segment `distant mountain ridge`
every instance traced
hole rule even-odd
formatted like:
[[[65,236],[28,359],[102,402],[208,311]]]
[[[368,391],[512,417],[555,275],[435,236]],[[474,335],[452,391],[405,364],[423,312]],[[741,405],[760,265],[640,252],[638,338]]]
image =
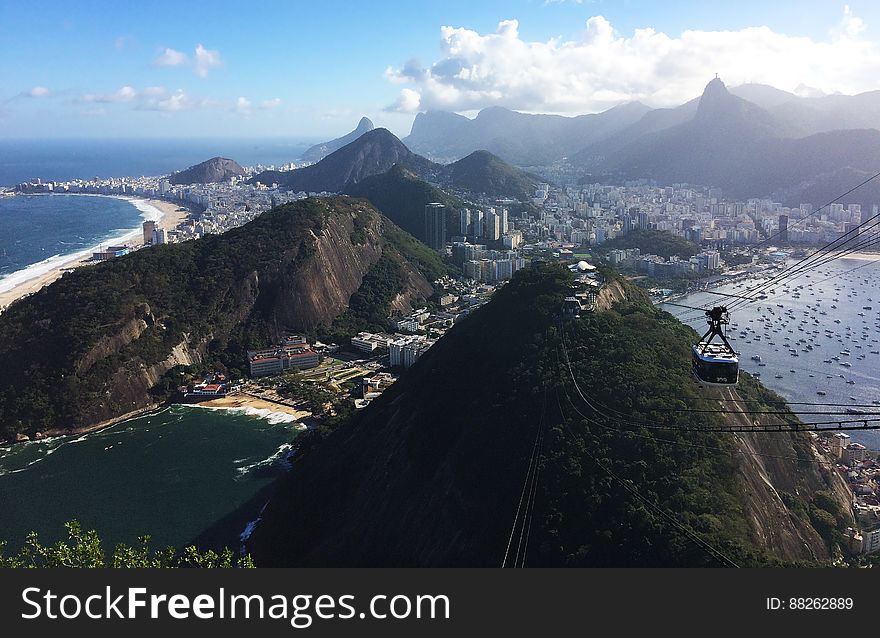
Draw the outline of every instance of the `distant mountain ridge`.
[[[791,203],[799,203],[800,194],[821,182],[823,189],[812,189],[813,196],[827,194],[832,198],[856,183],[827,178],[847,167],[860,171],[876,171],[880,166],[880,130],[837,130],[800,137],[794,135],[793,127],[766,110],[729,92],[721,80],[715,79],[708,84],[691,119],[661,130],[637,136],[616,148],[589,147],[573,158],[594,170],[592,174],[603,181],[617,182],[628,179],[647,178],[663,183],[685,183],[718,186],[734,197],[774,196],[784,192]]]
[[[867,172],[874,163],[873,153],[860,144],[848,154],[837,148],[858,135],[851,132],[865,130],[870,141],[880,129],[880,90],[853,95],[827,95],[804,86],[792,92],[761,84],[745,84],[718,92],[719,102],[710,108],[711,95],[698,97],[676,107],[652,109],[637,103],[624,104],[601,113],[572,117],[526,114],[499,107],[485,108],[473,119],[451,112],[429,111],[416,115],[410,135],[403,140],[410,149],[434,160],[449,161],[461,158],[476,150],[487,150],[516,166],[539,167],[561,162],[606,179],[644,177],[726,187],[727,192],[755,196],[800,197],[797,193],[828,194],[831,198],[859,182],[842,178]],[[838,167],[797,156],[804,151],[824,153],[845,162]],[[785,165],[767,163],[768,156],[793,166],[813,165],[809,173],[795,176]],[[695,122],[701,102],[706,103],[699,121]],[[835,133],[829,137],[807,139],[821,133]],[[724,86],[720,79],[710,87]],[[859,197],[867,198],[867,191],[860,191]]]
[[[168,177],[171,184],[178,185],[214,183],[226,181],[232,177],[244,175],[245,171],[238,163],[230,159],[217,156],[173,174]]]
[[[535,183],[542,180],[505,162],[488,151],[477,151],[458,161],[447,165],[437,164],[413,152],[387,129],[377,128],[363,135],[315,164],[290,171],[264,171],[251,179],[251,183],[276,184],[292,190],[311,192],[356,192],[355,186],[367,178],[385,173],[396,165],[403,167],[422,180],[454,190],[494,197],[507,197],[527,198],[533,190]]]
[[[420,171],[426,171],[430,162],[414,154],[395,136],[386,129],[378,128],[366,133],[334,152],[315,164],[291,171],[266,171],[255,176],[251,181],[267,184],[276,183],[291,190],[311,192],[342,192],[347,187],[369,176],[386,172],[395,164],[403,162],[414,165],[420,165]]]
[[[635,102],[614,107],[602,113],[570,117],[541,114],[526,114],[499,107],[492,107],[481,110],[473,120],[457,114],[439,111],[416,114],[410,135],[403,140],[410,149],[436,160],[447,161],[459,159],[477,150],[487,150],[507,161],[520,166],[538,165],[555,161],[636,122],[650,110],[646,105]]]
[[[352,142],[367,132],[371,131],[375,128],[372,121],[366,117],[362,117],[354,130],[345,135],[327,142],[320,143],[309,148],[301,155],[301,160],[312,162],[317,162],[333,152]]]

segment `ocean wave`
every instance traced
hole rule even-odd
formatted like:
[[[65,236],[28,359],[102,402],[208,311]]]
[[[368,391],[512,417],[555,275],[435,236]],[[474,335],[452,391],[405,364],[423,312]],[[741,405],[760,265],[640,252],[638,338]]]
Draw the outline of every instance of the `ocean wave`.
[[[291,464],[289,457],[293,447],[293,443],[282,443],[273,454],[261,460],[239,467],[235,468],[236,476],[236,480],[241,480],[256,470],[273,467],[273,466],[285,471],[291,469]]]
[[[283,412],[262,408],[255,408],[251,406],[229,407],[223,407],[209,406],[198,404],[187,405],[187,407],[209,410],[222,411],[232,414],[242,415],[267,421],[270,425],[291,424],[296,424],[297,429],[305,429],[305,425],[299,423],[296,416]]]
[[[31,460],[24,465],[14,469],[4,469],[0,466],[0,477],[17,473],[22,472],[43,461],[60,449],[65,445],[71,441],[63,441],[58,438],[52,438],[41,440],[29,441],[15,444],[8,454],[0,454],[0,460],[9,459],[14,462],[14,457],[26,451],[29,447],[38,446],[45,449],[41,451],[42,455]]]
[[[8,292],[16,287],[60,268],[68,264],[87,257],[106,245],[122,244],[133,240],[141,234],[142,230],[140,226],[138,228],[115,231],[123,234],[106,238],[99,243],[89,248],[65,254],[58,254],[14,272],[0,278],[0,293]],[[76,196],[105,197],[127,201],[141,213],[141,218],[145,221],[159,221],[164,217],[164,213],[145,199],[119,196],[109,196],[85,194],[70,194]]]

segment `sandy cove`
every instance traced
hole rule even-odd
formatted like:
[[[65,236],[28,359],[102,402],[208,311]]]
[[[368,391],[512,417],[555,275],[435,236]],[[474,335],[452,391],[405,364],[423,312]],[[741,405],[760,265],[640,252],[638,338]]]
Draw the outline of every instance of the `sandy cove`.
[[[5,309],[10,303],[37,291],[61,277],[64,273],[79,267],[93,263],[90,255],[73,261],[65,263],[60,266],[21,283],[8,291],[0,292],[0,309]],[[161,200],[138,198],[143,200],[163,212],[163,218],[156,224],[167,231],[175,228],[188,217],[190,211],[178,211],[179,205]],[[142,232],[125,243],[135,249],[144,246]]]
[[[312,416],[310,412],[298,409],[284,404],[272,402],[261,399],[248,395],[237,393],[214,399],[201,402],[198,405],[210,408],[223,409],[249,408],[287,414],[292,416],[299,420],[310,418]]]
[[[264,400],[253,396],[237,393],[194,404],[180,404],[222,410],[227,410],[247,408],[269,412],[285,414],[293,417],[300,422],[297,426],[304,429],[313,416],[309,411],[299,410],[289,405]],[[152,404],[107,420],[81,427],[69,429],[53,428],[39,434],[38,440],[60,437],[79,436],[98,431],[119,423],[142,416],[163,408],[161,404]]]

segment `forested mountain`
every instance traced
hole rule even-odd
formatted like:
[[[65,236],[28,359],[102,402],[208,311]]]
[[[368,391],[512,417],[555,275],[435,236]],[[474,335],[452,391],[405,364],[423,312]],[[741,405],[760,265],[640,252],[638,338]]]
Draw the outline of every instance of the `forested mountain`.
[[[427,298],[434,291],[420,269],[435,278],[444,268],[437,254],[407,235],[365,201],[341,197],[303,200],[272,209],[242,227],[193,241],[147,248],[107,262],[75,269],[51,285],[15,303],[0,315],[0,421],[4,437],[86,427],[162,400],[177,386],[181,369],[200,370],[218,364],[244,370],[246,349],[275,342],[283,333],[328,330],[339,332],[381,328],[392,310],[408,310],[410,300]],[[344,324],[335,323],[344,314]]]
[[[437,173],[437,179],[444,185],[456,190],[495,197],[514,197],[520,199],[529,199],[534,192],[536,184],[544,180],[509,164],[487,150],[476,151],[461,159],[445,166]]]
[[[368,177],[356,184],[351,185],[346,192],[352,196],[366,198],[386,216],[401,228],[423,241],[425,240],[424,211],[428,203],[437,202],[446,205],[448,218],[447,235],[457,234],[458,212],[465,205],[462,201],[448,194],[444,191],[422,180],[416,174],[397,163],[385,173]]]
[[[252,178],[251,183],[260,182],[266,184],[276,183],[291,190],[313,192],[358,192],[357,184],[370,177],[386,173],[394,164],[403,167],[422,180],[460,191],[496,197],[527,198],[534,189],[535,183],[542,180],[507,163],[487,151],[475,152],[463,159],[448,165],[437,164],[411,151],[395,136],[387,130],[379,128],[367,133],[315,164],[286,172],[266,171]]]
[[[170,183],[177,185],[214,183],[225,181],[234,176],[240,176],[244,174],[244,170],[235,160],[219,157],[215,157],[169,176]]]
[[[259,565],[300,566],[501,566],[510,538],[526,537],[525,545],[514,540],[515,560],[529,566],[715,566],[720,562],[645,503],[650,502],[739,565],[828,561],[835,531],[812,520],[846,524],[845,498],[832,493],[833,475],[820,472],[815,465],[767,461],[760,455],[809,459],[815,452],[805,434],[731,435],[675,429],[704,427],[729,417],[673,409],[695,404],[706,391],[691,380],[689,353],[694,331],[652,306],[637,289],[613,276],[598,302],[602,310],[560,326],[555,318],[570,286],[570,274],[559,266],[521,270],[490,302],[457,325],[384,394],[333,432],[316,431],[310,438],[319,445],[304,445],[294,467],[266,508],[248,546]],[[590,416],[579,390],[632,421],[671,426],[661,432]],[[516,514],[534,450],[538,475],[525,516]],[[739,390],[754,406],[779,400],[748,378]]]
[[[407,165],[422,174],[430,173],[433,168],[433,163],[413,153],[395,136],[386,129],[378,128],[368,132],[324,158],[316,164],[286,172],[276,171],[265,171],[250,179],[251,183],[278,184],[290,190],[312,192],[330,192],[337,193],[369,176],[386,172],[395,164],[400,163]]]

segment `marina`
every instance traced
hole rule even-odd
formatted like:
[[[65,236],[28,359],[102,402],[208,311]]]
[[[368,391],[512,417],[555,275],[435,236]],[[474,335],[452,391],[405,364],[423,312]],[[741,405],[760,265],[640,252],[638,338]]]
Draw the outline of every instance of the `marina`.
[[[739,306],[730,315],[728,339],[739,356],[741,370],[760,378],[765,385],[790,401],[851,404],[856,405],[880,405],[880,310],[874,310],[871,301],[879,294],[875,262],[855,259],[840,259],[777,285],[765,298]],[[666,306],[666,310],[701,333],[705,330],[706,319],[697,312]],[[718,294],[699,292],[687,296],[681,303],[693,306],[718,304]],[[870,447],[880,447],[880,432],[852,432],[853,439]],[[714,293],[739,294],[762,280],[730,284],[714,289]]]

